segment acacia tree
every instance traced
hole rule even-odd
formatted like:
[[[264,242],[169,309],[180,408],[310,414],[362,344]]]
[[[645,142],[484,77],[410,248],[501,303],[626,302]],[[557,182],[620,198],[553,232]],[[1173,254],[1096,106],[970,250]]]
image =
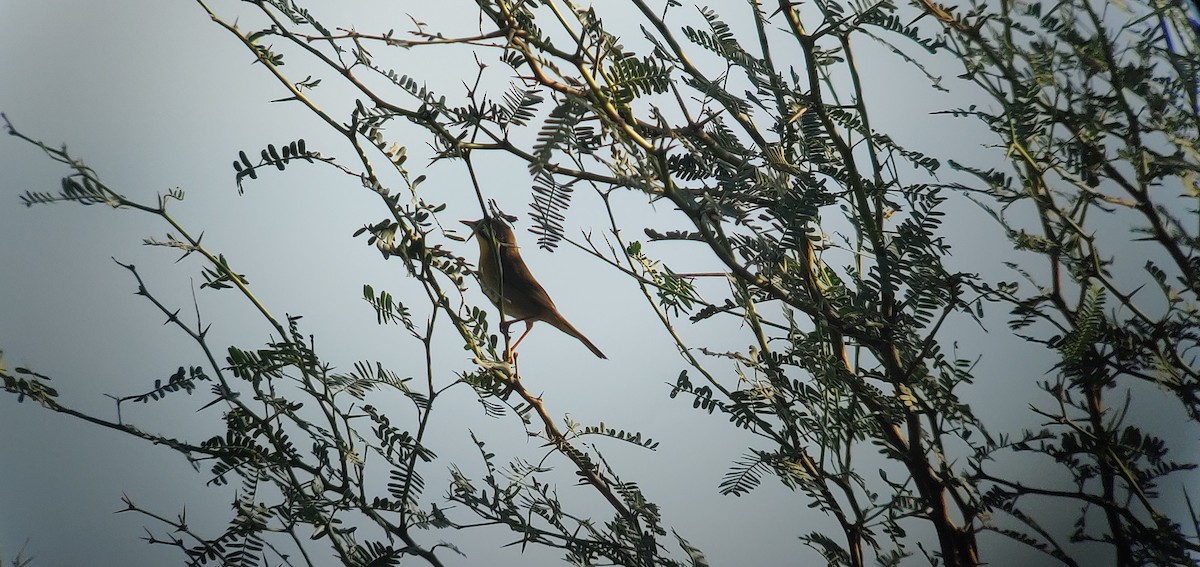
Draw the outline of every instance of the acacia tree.
[[[295,1],[249,1],[238,19],[197,2],[274,76],[290,101],[318,117],[351,147],[348,156],[330,157],[299,141],[238,155],[232,171],[240,189],[273,168],[329,166],[377,196],[388,217],[358,232],[419,282],[419,293],[401,296],[365,288],[380,323],[401,324],[428,353],[419,371],[366,362],[343,374],[323,363],[294,316],[279,321],[251,290],[244,275],[166,211],[176,192],[149,206],[125,198],[77,158],[7,127],[71,169],[60,194],[29,192],[24,203],[102,203],[157,215],[171,226],[170,237],[148,242],[204,258],[206,287],[241,292],[276,331],[269,344],[217,353],[204,328],[188,324],[137,279],[138,289],[199,346],[205,360],[120,403],[153,400],[212,381],[227,433],[201,442],[171,438],[62,406],[44,377],[25,369],[3,373],[6,390],[54,409],[173,448],[210,467],[215,479],[242,483],[236,516],[214,537],[128,502],[131,510],[154,516],[177,532],[152,541],[179,546],[194,564],[319,563],[304,538],[314,535],[348,565],[390,565],[409,555],[440,566],[443,549],[422,543],[418,530],[485,524],[507,526],[527,544],[560,548],[574,564],[706,565],[702,550],[668,528],[631,471],[609,461],[580,440],[594,434],[653,447],[641,434],[561,422],[523,385],[504,333],[492,334],[488,312],[463,300],[470,264],[452,251],[424,174],[411,174],[401,137],[419,131],[439,161],[457,162],[470,173],[481,212],[498,216],[489,186],[478,181],[473,160],[494,153],[528,165],[536,242],[549,250],[567,241],[629,277],[678,347],[685,367],[667,393],[756,436],[715,492],[742,496],[771,474],[796,492],[796,506],[815,506],[835,520],[838,531],[796,534],[831,565],[896,564],[917,553],[933,564],[981,565],[979,535],[998,532],[1071,566],[1084,563],[1072,541],[1100,540],[1118,565],[1196,563],[1195,513],[1174,516],[1156,504],[1160,479],[1195,466],[1167,459],[1167,444],[1112,404],[1146,382],[1162,387],[1189,427],[1196,420],[1196,233],[1179,215],[1197,196],[1196,40],[1180,7],[1145,4],[1116,15],[1081,1],[955,10],[933,4],[756,2],[722,9],[630,0],[622,17],[571,1],[477,1],[477,28],[435,30],[415,19],[406,34],[329,29]],[[940,181],[942,161],[901,145],[872,126],[874,98],[856,63],[864,39],[940,80],[919,61],[951,54],[994,106],[957,111],[966,119],[980,118],[999,135],[1010,166],[955,165],[954,181]],[[959,393],[973,379],[974,354],[948,353],[944,328],[982,318],[985,304],[1012,304],[1014,332],[1062,356],[1044,387],[1052,401],[1045,430],[1012,434],[1004,424],[982,424]],[[448,388],[472,387],[489,413],[518,415],[554,452],[544,463],[504,462],[476,438],[484,468],[457,463],[448,495],[453,514],[424,492],[423,473],[433,457],[426,426]],[[1045,257],[1047,270],[1021,265],[1027,284],[996,282],[946,267],[951,235],[940,226],[948,200],[964,195],[988,207],[1019,248]],[[1089,222],[1099,213],[1139,214],[1139,232],[1166,257],[1145,267],[1165,304],[1147,308],[1138,282],[1115,277]],[[482,64],[463,72],[461,92],[438,92],[397,71],[408,53],[470,48]],[[675,206],[688,224],[643,226],[645,241],[628,239],[611,195],[635,191]],[[1078,485],[1066,492],[993,472],[988,463],[1025,450],[1048,456]],[[578,187],[594,187],[611,222],[600,237],[570,238],[562,225]],[[673,269],[686,257],[658,257],[663,241],[677,241],[719,263],[727,292]],[[606,512],[571,508],[556,496],[552,466],[568,466],[612,508]],[[446,368],[430,354],[441,327],[450,326],[475,359],[470,370]],[[1038,520],[1040,501],[1066,498],[1082,503],[1074,533],[1057,533]],[[688,343],[680,325],[717,327],[751,345],[739,352]],[[343,113],[319,102],[324,80],[351,87],[358,102]],[[399,392],[412,403],[411,421],[371,403],[384,391]],[[321,65],[327,76],[291,77],[282,64],[296,56]]]
[[[981,468],[976,475],[989,486],[988,506],[1012,516],[1023,528],[1006,532],[1071,565],[1080,564],[1063,547],[1064,540],[1106,543],[1117,565],[1195,564],[1195,521],[1190,502],[1186,529],[1156,499],[1165,477],[1196,465],[1170,457],[1168,444],[1127,412],[1132,396],[1151,398],[1154,407],[1194,426],[1198,413],[1196,293],[1200,290],[1196,199],[1200,196],[1200,100],[1199,21],[1193,5],[1133,4],[1119,9],[1102,3],[1074,2],[1051,6],[1006,3],[994,14],[979,7],[958,13],[926,2],[923,7],[947,28],[951,51],[964,63],[966,77],[988,94],[994,106],[955,111],[982,120],[995,132],[1012,163],[1009,169],[964,167],[975,179],[957,188],[986,195],[989,210],[1006,231],[1015,248],[1036,253],[1046,263],[1019,267],[1025,288],[1012,284],[993,287],[988,295],[1013,306],[1011,328],[1032,343],[1054,350],[1060,358],[1052,378],[1040,384],[1051,400],[1033,411],[1045,418],[1047,427],[1011,438],[1004,446],[1050,458],[1070,474],[1076,489],[1066,491],[1043,483],[998,477]],[[1070,534],[1050,534],[1039,528],[1037,509],[1025,503],[1032,499],[1075,501],[1081,508],[1078,522]],[[1104,229],[1113,219],[1130,232],[1113,235]]]

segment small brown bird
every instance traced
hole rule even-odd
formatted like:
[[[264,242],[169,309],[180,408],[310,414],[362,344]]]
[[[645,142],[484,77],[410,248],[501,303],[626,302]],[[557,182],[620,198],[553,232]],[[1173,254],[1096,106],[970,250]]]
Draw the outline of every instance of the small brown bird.
[[[607,358],[592,342],[565,320],[545,290],[532,275],[520,255],[514,232],[504,221],[496,217],[486,217],[478,221],[460,221],[471,229],[479,244],[480,258],[477,271],[483,293],[510,318],[505,325],[522,321],[526,322],[526,329],[511,347],[514,352],[516,347],[529,332],[536,321],[543,321],[579,340],[599,358]]]

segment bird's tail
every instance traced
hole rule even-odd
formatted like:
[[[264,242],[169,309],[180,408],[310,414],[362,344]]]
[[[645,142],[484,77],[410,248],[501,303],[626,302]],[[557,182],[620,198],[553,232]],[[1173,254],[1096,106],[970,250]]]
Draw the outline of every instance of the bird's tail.
[[[547,319],[546,322],[563,332],[581,341],[593,354],[602,359],[607,359],[607,357],[601,350],[563,318],[561,316]]]

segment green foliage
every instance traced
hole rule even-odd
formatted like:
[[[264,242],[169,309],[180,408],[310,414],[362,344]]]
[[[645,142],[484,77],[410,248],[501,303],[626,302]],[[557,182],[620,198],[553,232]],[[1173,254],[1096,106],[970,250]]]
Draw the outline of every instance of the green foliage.
[[[657,448],[659,444],[651,439],[647,438],[643,440],[641,432],[627,432],[623,430],[618,430],[607,427],[602,422],[596,426],[585,426],[580,429],[573,427],[570,429],[578,429],[577,436],[597,435],[615,439],[648,449],[653,450]]]
[[[533,197],[531,204],[534,226],[529,230],[538,236],[537,243],[540,248],[547,250],[555,249],[563,237],[563,227],[562,223],[565,218],[562,212],[569,208],[574,190],[571,183],[560,184],[553,175],[544,170],[535,175],[532,187]]]
[[[321,159],[320,153],[308,151],[304,138],[290,142],[278,149],[272,143],[260,151],[260,161],[257,165],[250,161],[245,151],[239,151],[238,160],[233,161],[233,167],[236,173],[235,178],[240,192],[244,192],[243,181],[247,178],[254,180],[258,177],[256,170],[262,167],[273,166],[280,171],[284,171],[290,161],[300,158],[308,163],[314,163],[314,159]]]
[[[213,268],[204,267],[202,273],[206,283],[201,283],[201,288],[210,288],[216,290],[247,286],[249,282],[244,275],[234,273],[230,268],[228,262],[223,255],[219,255],[217,260]]]
[[[4,381],[4,391],[16,395],[19,404],[29,399],[51,408],[56,407],[57,390],[46,382],[50,380],[49,376],[42,375],[25,368],[19,367],[10,372],[6,369],[1,369],[0,376]],[[17,377],[19,375],[29,376],[25,378]]]
[[[403,305],[395,301],[394,297],[386,291],[380,291],[377,297],[372,286],[364,283],[363,290],[363,297],[372,307],[376,312],[378,324],[385,324],[400,323],[408,329],[410,333],[416,334],[417,330],[411,316],[410,310]]]
[[[155,518],[171,535],[149,541],[179,547],[193,564],[282,564],[317,540],[344,565],[394,565],[411,559],[441,566],[445,544],[422,543],[421,531],[506,527],[520,545],[554,548],[573,565],[708,565],[704,552],[676,532],[668,550],[666,516],[623,462],[605,458],[602,443],[660,446],[640,431],[559,420],[522,385],[520,369],[488,325],[488,310],[465,303],[469,262],[448,247],[443,205],[410,170],[408,140],[415,125],[437,161],[464,167],[481,211],[498,189],[476,170],[476,156],[490,153],[524,164],[529,172],[537,245],[552,250],[566,237],[570,208],[592,210],[613,229],[579,246],[630,278],[678,350],[683,368],[665,393],[749,438],[712,493],[742,497],[775,477],[795,502],[830,516],[829,530],[796,529],[791,535],[830,565],[900,565],[918,549],[932,565],[988,564],[982,537],[1028,547],[1063,565],[1083,565],[1082,541],[1120,565],[1195,565],[1195,511],[1170,512],[1160,503],[1197,465],[1173,452],[1169,437],[1129,409],[1142,396],[1192,429],[1200,415],[1200,376],[1193,359],[1199,342],[1200,238],[1195,225],[1200,174],[1197,42],[1187,14],[1179,7],[1133,1],[1107,12],[1087,0],[949,9],[929,2],[825,2],[691,12],[633,1],[644,42],[624,43],[605,19],[609,6],[480,0],[477,32],[468,37],[432,30],[415,18],[406,38],[326,27],[293,1],[272,0],[245,6],[273,23],[249,35],[210,11],[294,96],[288,97],[350,143],[350,157],[325,158],[300,141],[263,148],[256,164],[242,151],[233,163],[238,190],[268,165],[284,173],[293,160],[334,168],[378,198],[383,219],[366,221],[354,235],[405,266],[412,289],[362,292],[381,326],[399,323],[426,355],[402,370],[366,360],[341,373],[324,361],[296,315],[277,321],[227,258],[193,238],[165,209],[177,190],[147,206],[121,197],[80,160],[7,128],[69,169],[59,194],[26,192],[23,204],[102,204],[154,214],[173,227],[166,241],[145,241],[200,256],[203,288],[242,294],[273,330],[261,346],[229,347],[219,363],[203,329],[186,324],[138,280],[138,289],[208,360],[118,400],[116,423],[63,407],[47,378],[24,369],[0,371],[7,393],[170,448],[208,466],[210,484],[238,486],[228,527],[211,537],[127,501],[128,511]],[[887,51],[938,83],[924,63],[929,56],[952,59],[988,100],[946,113],[990,128],[1006,165],[963,163],[911,147],[872,123],[880,112],[855,60]],[[997,302],[1010,309],[1009,331],[1055,359],[1030,415],[1045,426],[1014,433],[1010,423],[984,423],[964,393],[992,352],[959,352],[958,329],[992,324],[983,307]],[[449,463],[448,509],[427,483],[436,448],[429,430],[450,388],[467,389],[502,436],[510,425],[542,442],[540,459],[494,454],[481,435],[466,431],[480,453],[476,463]],[[955,206],[974,201],[991,215],[1018,255],[1020,284],[954,270],[951,245],[976,253],[943,224]],[[199,442],[154,435],[121,422],[120,402],[179,403],[201,383],[209,381],[221,432]],[[412,52],[471,46],[479,64],[462,72],[463,92],[437,92],[420,79],[394,70],[374,45]],[[354,94],[342,116],[297,93],[320,85],[323,78],[286,79],[284,54],[310,59]],[[648,241],[628,240],[613,194],[629,191],[677,215],[638,220]],[[446,339],[460,341],[471,363],[445,369],[432,353]],[[1063,529],[1041,511],[1049,499],[1077,504],[1077,521]],[[601,498],[601,511],[562,497],[556,488],[570,479]],[[1034,458],[1052,473],[1012,472],[1013,458]],[[698,255],[716,263],[707,273],[672,269]],[[1130,270],[1128,244],[1148,247]],[[689,336],[720,336],[721,341],[697,346]],[[879,52],[859,47],[862,37],[884,46]],[[1133,232],[1112,235],[1113,219]]]
[[[573,183],[560,184],[547,169],[556,152],[564,152],[580,146],[576,128],[584,116],[585,107],[571,97],[566,97],[552,109],[538,133],[533,150],[534,159],[528,166],[534,178],[533,190],[532,217],[535,226],[534,231],[538,236],[538,246],[548,250],[554,249],[562,238],[562,228],[563,212],[570,206]]]
[[[496,121],[505,128],[512,126],[521,127],[527,126],[534,117],[537,109],[545,99],[540,94],[538,89],[521,89],[516,85],[512,85],[509,91],[505,93],[503,98],[504,104],[492,111]]]
[[[626,105],[641,96],[651,94],[660,94],[668,91],[671,80],[670,68],[666,67],[651,57],[646,57],[640,59],[631,57],[618,60],[614,63],[609,71],[609,85],[613,90],[615,102]]]
[[[1011,266],[1028,284],[982,288],[1013,308],[1010,328],[1032,344],[1052,349],[1059,358],[1052,378],[1041,385],[1049,400],[1034,410],[1050,425],[997,446],[1049,459],[1074,482],[1073,490],[1060,490],[1040,478],[1021,482],[984,473],[987,506],[1012,518],[1019,527],[987,526],[1066,565],[1079,564],[1067,541],[1094,541],[1108,547],[1116,564],[1195,565],[1196,540],[1161,508],[1159,484],[1196,466],[1167,459],[1168,444],[1129,408],[1134,401],[1152,405],[1160,416],[1182,413],[1194,427],[1200,378],[1190,354],[1197,345],[1196,293],[1200,292],[1195,229],[1177,221],[1177,210],[1196,211],[1194,197],[1166,187],[1185,185],[1200,171],[1200,148],[1197,144],[1197,44],[1192,21],[1181,7],[1137,2],[1125,5],[1116,19],[1091,2],[1066,2],[1052,5],[1030,4],[1027,9],[992,14],[981,8],[960,14],[936,13],[949,31],[950,49],[966,63],[966,77],[974,81],[1000,106],[986,113],[973,107],[955,113],[978,118],[993,131],[1012,163],[1008,170],[952,165],[974,177],[975,184],[960,183],[957,188],[982,192],[996,204],[980,201],[1005,230],[1015,249],[1027,251],[1040,261]],[[1082,510],[1070,534],[1054,533],[1028,501],[1047,494],[1078,503]],[[1134,276],[1140,253],[1167,258],[1144,263],[1145,281]],[[1027,204],[1038,212],[1036,230],[1017,211]],[[1109,226],[1128,226],[1128,234],[1113,234]],[[1158,286],[1159,298],[1148,294],[1150,282]],[[1183,524],[1195,522],[1195,511],[1189,510]]]
[[[700,13],[708,23],[710,30],[699,30],[686,26],[682,28],[683,35],[690,41],[720,56],[731,64],[742,68],[754,75],[760,74],[768,70],[764,62],[748,53],[739,43],[731,28],[710,8],[705,7],[700,9]]]
[[[212,381],[205,373],[204,368],[199,366],[193,366],[187,369],[181,366],[176,372],[169,377],[168,382],[164,384],[161,380],[155,380],[153,389],[144,393],[123,398],[119,401],[127,400],[142,403],[158,400],[173,392],[183,391],[190,395],[196,388],[196,381]]]

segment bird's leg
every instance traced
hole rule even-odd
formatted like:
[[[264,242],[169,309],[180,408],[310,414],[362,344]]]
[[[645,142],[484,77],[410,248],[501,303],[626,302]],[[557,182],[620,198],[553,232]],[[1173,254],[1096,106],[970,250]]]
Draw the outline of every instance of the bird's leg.
[[[532,328],[534,321],[530,318],[520,319],[526,322],[526,329],[515,342],[511,345],[510,350],[514,351],[519,344],[528,334]]]
[[[506,351],[506,360],[516,363],[516,347],[532,328],[533,320],[529,317],[523,317],[525,318],[507,320],[502,322],[500,326],[502,332],[505,336],[507,342],[508,334],[508,327],[515,323],[524,321],[526,324],[526,329],[518,338],[518,339],[509,346]]]
[[[502,321],[499,325],[501,332],[507,335],[508,329],[512,324],[524,321],[528,322],[529,317],[522,318],[514,319],[509,319]],[[528,332],[528,329],[525,331]]]

